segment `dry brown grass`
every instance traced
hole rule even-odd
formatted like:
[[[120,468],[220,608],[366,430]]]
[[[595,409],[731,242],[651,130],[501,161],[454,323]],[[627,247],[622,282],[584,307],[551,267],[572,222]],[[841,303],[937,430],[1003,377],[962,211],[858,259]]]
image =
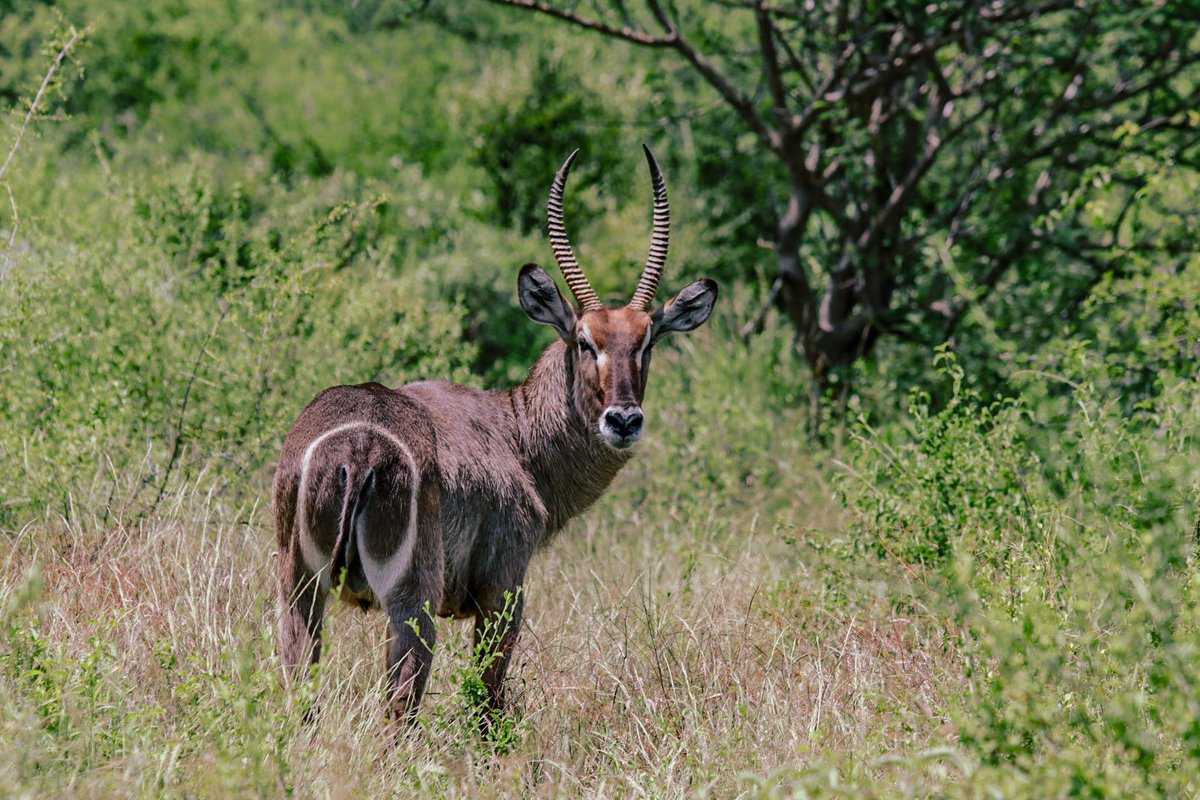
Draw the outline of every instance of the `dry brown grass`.
[[[949,635],[937,619],[895,612],[884,585],[793,543],[778,528],[803,529],[809,538],[837,531],[837,513],[815,499],[826,492],[819,481],[788,480],[793,505],[781,504],[770,527],[739,497],[710,510],[669,512],[652,521],[634,519],[628,494],[656,478],[644,467],[535,561],[527,587],[527,624],[510,678],[517,737],[497,753],[475,736],[456,682],[468,668],[468,626],[445,620],[421,729],[396,741],[381,714],[382,618],[342,606],[329,616],[316,724],[300,721],[309,700],[283,690],[274,651],[273,535],[261,508],[230,510],[195,485],[180,489],[152,522],[131,528],[46,522],[23,530],[0,573],[9,626],[9,650],[30,648],[21,626],[33,617],[46,650],[41,668],[57,682],[65,724],[48,723],[29,681],[11,662],[2,676],[8,698],[4,733],[25,743],[0,758],[0,775],[12,786],[39,792],[70,786],[77,795],[221,795],[231,792],[322,797],[401,795],[420,790],[444,796],[720,797],[776,791],[813,764],[875,764],[881,757],[919,752],[947,740],[943,714],[959,678]],[[33,607],[12,611],[35,563],[44,585]],[[97,661],[99,679],[78,665]]]

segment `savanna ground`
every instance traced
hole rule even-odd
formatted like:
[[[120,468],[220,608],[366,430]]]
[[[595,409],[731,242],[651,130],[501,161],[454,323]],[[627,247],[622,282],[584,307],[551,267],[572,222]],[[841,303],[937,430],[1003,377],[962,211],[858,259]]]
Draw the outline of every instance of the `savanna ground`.
[[[318,678],[301,691],[285,689],[275,649],[276,582],[269,491],[275,455],[295,415],[317,390],[332,383],[446,377],[485,387],[518,380],[548,338],[515,305],[516,268],[550,256],[541,232],[520,225],[525,193],[540,205],[568,133],[591,141],[595,171],[583,167],[568,214],[580,258],[604,295],[625,293],[644,253],[649,209],[637,148],[659,79],[642,63],[639,82],[608,78],[623,55],[584,49],[546,25],[487,32],[491,12],[449,5],[445,19],[375,26],[335,7],[165,2],[124,9],[80,2],[18,4],[0,20],[4,96],[12,108],[0,219],[0,533],[0,781],[11,796],[1127,797],[1200,795],[1200,583],[1196,569],[1200,489],[1200,286],[1195,258],[1167,266],[1139,255],[1080,303],[1084,320],[1030,347],[979,310],[955,340],[932,351],[892,344],[858,367],[844,409],[809,410],[807,370],[782,319],[746,340],[738,332],[760,305],[762,282],[731,279],[730,230],[708,225],[712,192],[668,144],[676,225],[664,293],[706,273],[723,277],[714,320],[656,355],[647,398],[648,439],[607,495],[534,561],[526,591],[528,617],[510,676],[511,724],[486,742],[476,731],[477,678],[466,625],[442,620],[433,677],[415,729],[398,738],[382,714],[383,619],[341,606],[330,615]],[[529,164],[496,174],[489,147],[517,130],[541,144],[518,150]],[[1193,177],[1150,171],[1161,192],[1200,196]],[[50,63],[68,50],[27,128],[26,114]],[[546,111],[550,132],[509,110]]]

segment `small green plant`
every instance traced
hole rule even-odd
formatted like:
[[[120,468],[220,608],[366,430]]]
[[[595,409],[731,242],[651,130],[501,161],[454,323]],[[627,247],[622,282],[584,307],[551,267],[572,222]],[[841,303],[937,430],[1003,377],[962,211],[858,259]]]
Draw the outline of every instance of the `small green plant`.
[[[514,592],[505,592],[505,603],[503,609],[485,620],[481,635],[477,637],[470,660],[458,667],[450,681],[456,685],[460,711],[467,726],[480,732],[496,754],[504,754],[515,750],[521,743],[521,720],[514,708],[492,709],[492,698],[484,680],[484,674],[496,664],[500,656],[499,649],[509,634],[520,602],[521,588]]]
[[[997,567],[1010,555],[1013,534],[1026,541],[1037,523],[1029,517],[1028,481],[1039,472],[1039,458],[1026,444],[1025,413],[1019,402],[1005,399],[985,403],[976,391],[964,385],[964,371],[949,349],[942,347],[933,360],[938,375],[948,383],[948,397],[942,408],[935,410],[930,392],[914,391],[910,398],[908,429],[900,440],[892,431],[877,431],[862,418],[854,432],[854,457],[841,484],[854,508],[859,546],[875,556],[928,567],[942,567],[955,553]]]

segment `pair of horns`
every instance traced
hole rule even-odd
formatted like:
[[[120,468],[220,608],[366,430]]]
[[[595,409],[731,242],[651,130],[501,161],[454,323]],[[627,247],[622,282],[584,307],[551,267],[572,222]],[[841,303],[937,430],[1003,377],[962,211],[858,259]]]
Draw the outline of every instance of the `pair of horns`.
[[[583,311],[602,309],[603,305],[582,271],[573,252],[566,232],[563,215],[563,194],[570,169],[579,151],[575,150],[567,159],[557,173],[552,184],[548,205],[548,227],[552,250],[570,290]],[[650,249],[644,270],[628,307],[645,311],[653,301],[667,257],[669,236],[669,209],[665,182],[655,158],[647,146],[643,145],[650,171],[654,195],[653,226]]]

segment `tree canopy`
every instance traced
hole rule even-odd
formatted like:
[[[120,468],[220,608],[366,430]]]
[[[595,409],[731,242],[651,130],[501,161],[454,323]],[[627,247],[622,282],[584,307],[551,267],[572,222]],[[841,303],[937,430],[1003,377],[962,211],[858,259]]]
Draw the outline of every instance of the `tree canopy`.
[[[710,116],[709,145],[723,134],[733,144],[708,157],[753,161],[757,168],[720,182],[719,190],[755,208],[763,244],[776,251],[773,297],[791,320],[818,390],[826,388],[830,371],[871,353],[879,337],[890,335],[931,346],[956,336],[967,312],[976,306],[1025,349],[1043,343],[1064,325],[1078,324],[1080,309],[1102,281],[1128,276],[1148,265],[1169,275],[1184,267],[1198,248],[1190,226],[1195,204],[1176,188],[1195,184],[1199,160],[1196,108],[1200,96],[1200,40],[1194,3],[1054,0],[895,2],[627,2],[557,5],[539,0],[493,0],[503,5],[538,13],[583,30],[655,51],[658,61],[684,65],[715,93],[728,114]]]

